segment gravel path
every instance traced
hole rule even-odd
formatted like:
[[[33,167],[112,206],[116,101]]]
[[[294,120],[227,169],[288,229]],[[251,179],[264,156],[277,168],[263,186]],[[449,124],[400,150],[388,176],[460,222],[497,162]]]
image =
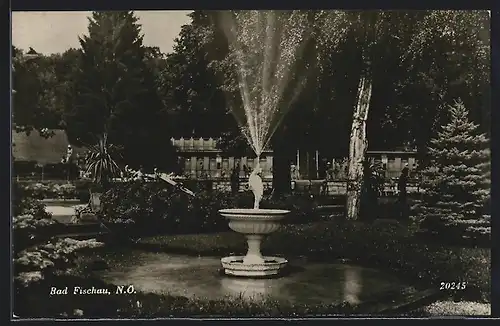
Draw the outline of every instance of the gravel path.
[[[421,309],[426,314],[432,316],[487,316],[491,315],[491,303],[483,303],[463,301],[462,302],[446,301],[437,301]]]

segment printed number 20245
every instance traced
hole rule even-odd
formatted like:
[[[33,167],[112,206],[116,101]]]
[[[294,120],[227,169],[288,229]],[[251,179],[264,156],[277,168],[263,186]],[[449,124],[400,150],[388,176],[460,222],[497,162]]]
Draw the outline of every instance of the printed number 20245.
[[[466,288],[467,282],[441,282],[440,285],[440,290],[463,290]]]

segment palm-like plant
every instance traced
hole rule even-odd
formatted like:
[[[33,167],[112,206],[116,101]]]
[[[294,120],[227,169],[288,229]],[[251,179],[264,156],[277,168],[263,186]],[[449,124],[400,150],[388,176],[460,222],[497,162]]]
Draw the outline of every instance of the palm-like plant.
[[[119,155],[119,147],[108,142],[108,134],[104,133],[103,135],[99,136],[96,144],[88,146],[87,147],[90,153],[86,160],[86,172],[91,174],[94,183],[103,187],[106,188],[112,178],[120,174],[120,168],[114,159]]]

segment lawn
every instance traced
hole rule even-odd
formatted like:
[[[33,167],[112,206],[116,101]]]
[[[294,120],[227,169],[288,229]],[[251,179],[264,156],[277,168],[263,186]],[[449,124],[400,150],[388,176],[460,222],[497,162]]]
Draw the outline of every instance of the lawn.
[[[270,236],[263,244],[263,253],[271,255],[275,254],[287,256],[306,256],[310,259],[328,261],[342,260],[395,273],[412,284],[420,285],[429,288],[440,289],[440,282],[467,282],[465,290],[444,290],[443,296],[458,300],[469,300],[484,303],[490,302],[491,266],[491,253],[489,249],[481,248],[467,248],[448,246],[426,242],[414,236],[414,228],[391,223],[351,223],[340,221],[324,221],[309,224],[284,226],[281,230]],[[157,236],[143,239],[136,245],[142,248],[181,254],[200,255],[228,255],[234,253],[244,253],[246,249],[244,237],[233,232],[223,232],[211,234]]]

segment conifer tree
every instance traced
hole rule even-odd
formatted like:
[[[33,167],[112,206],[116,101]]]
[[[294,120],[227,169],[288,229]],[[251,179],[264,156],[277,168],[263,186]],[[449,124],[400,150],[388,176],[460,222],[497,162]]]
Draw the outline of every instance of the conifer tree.
[[[457,101],[450,109],[451,119],[431,142],[429,149],[430,163],[424,171],[424,203],[422,212],[424,219],[421,228],[440,233],[441,232],[458,231],[461,236],[471,232],[490,233],[490,217],[489,209],[491,174],[489,141],[484,134],[478,132],[479,126],[471,122],[468,117],[468,110],[461,101]]]
[[[154,74],[147,64],[147,55],[140,29],[140,24],[132,11],[114,11],[110,12],[94,12],[89,20],[88,34],[80,38],[82,53],[79,63],[79,70],[65,117],[67,133],[70,139],[76,143],[95,144],[98,138],[107,133],[108,143],[122,147],[125,164],[136,167],[142,166],[147,169],[154,166],[167,169],[174,166],[177,160],[166,123],[167,117],[157,90]]]

